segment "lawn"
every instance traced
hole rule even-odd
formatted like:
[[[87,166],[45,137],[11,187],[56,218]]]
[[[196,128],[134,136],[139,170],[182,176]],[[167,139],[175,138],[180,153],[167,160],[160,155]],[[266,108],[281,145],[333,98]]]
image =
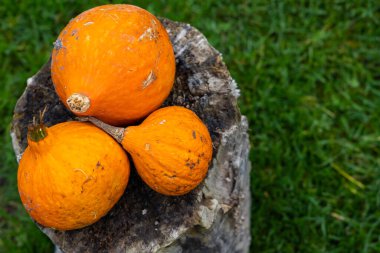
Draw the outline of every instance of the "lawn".
[[[252,175],[252,240],[251,251],[261,253],[284,252],[307,252],[355,253],[380,252],[380,2],[376,0],[325,1],[267,0],[210,0],[162,1],[123,1],[144,7],[156,15],[191,24],[204,33],[212,45],[222,53],[229,70],[241,89],[240,110],[249,118],[250,128]],[[0,160],[0,252],[52,252],[52,245],[28,217],[19,200],[16,183],[17,164],[12,149],[9,134],[12,111],[16,101],[25,87],[26,79],[35,73],[49,57],[53,43],[59,32],[71,18],[90,7],[112,1],[69,1],[25,0],[21,1],[1,0],[0,6],[0,152],[3,156]]]

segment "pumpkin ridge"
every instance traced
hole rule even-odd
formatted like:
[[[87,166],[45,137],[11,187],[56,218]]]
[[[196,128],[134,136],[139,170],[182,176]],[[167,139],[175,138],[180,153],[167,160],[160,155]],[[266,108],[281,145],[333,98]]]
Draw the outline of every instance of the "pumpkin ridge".
[[[178,195],[184,194],[184,192],[179,192],[175,189],[174,190],[169,186],[175,186],[176,188],[179,186],[187,189],[185,192],[191,191],[194,187],[192,187],[193,183],[198,184],[204,179],[204,175],[189,179],[183,173],[179,172],[175,173],[175,170],[168,171],[167,167],[160,160],[156,159],[149,159],[149,165],[146,159],[139,158],[136,154],[132,158],[134,163],[137,164],[136,169],[140,177],[153,189],[163,194]],[[154,168],[166,168],[166,170],[159,171]],[[168,173],[175,174],[170,176]],[[168,178],[163,180],[163,177]],[[155,171],[155,173],[151,172]]]

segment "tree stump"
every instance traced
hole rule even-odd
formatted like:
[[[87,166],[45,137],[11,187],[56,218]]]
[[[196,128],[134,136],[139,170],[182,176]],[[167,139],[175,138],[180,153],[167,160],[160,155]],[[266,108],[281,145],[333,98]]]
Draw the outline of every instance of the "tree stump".
[[[146,186],[140,179],[132,166],[129,184],[123,196],[109,213],[98,222],[86,228],[70,231],[58,231],[38,225],[43,232],[53,241],[57,248],[63,252],[191,252],[248,252],[250,241],[250,166],[248,159],[249,147],[247,119],[240,114],[237,104],[239,92],[224,63],[220,53],[213,48],[199,31],[187,24],[161,19],[170,36],[175,51],[177,70],[174,88],[163,106],[178,105],[191,109],[205,122],[212,136],[214,156],[207,177],[203,183],[187,195],[176,197],[165,196],[155,192]],[[49,126],[66,121],[75,120],[75,116],[69,112],[59,100],[51,81],[49,61],[36,75],[28,79],[26,89],[19,99],[14,112],[12,132],[13,145],[18,161],[26,147],[27,125],[31,123],[33,115],[37,115],[46,105],[48,109],[45,115],[45,124]]]

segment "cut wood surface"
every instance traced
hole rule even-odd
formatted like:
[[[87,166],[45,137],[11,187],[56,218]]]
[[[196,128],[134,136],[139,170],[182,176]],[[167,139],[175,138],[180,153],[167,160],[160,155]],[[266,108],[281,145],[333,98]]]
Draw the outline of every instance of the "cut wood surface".
[[[174,105],[183,106],[192,110],[202,119],[209,129],[213,141],[214,155],[207,177],[203,183],[187,195],[176,197],[165,196],[155,192],[143,183],[133,168],[128,186],[123,196],[112,210],[98,222],[86,228],[64,232],[42,227],[39,228],[52,240],[59,250],[66,252],[224,252],[248,252],[250,241],[250,175],[248,128],[247,119],[240,114],[237,103],[239,92],[224,63],[220,53],[213,48],[199,31],[187,24],[161,19],[170,36],[175,51],[177,70],[174,88],[163,106]],[[47,126],[70,120],[75,120],[75,116],[69,112],[59,100],[54,90],[50,74],[50,61],[36,75],[28,79],[25,91],[18,101],[14,113],[12,132],[13,145],[18,161],[26,147],[27,126],[31,123],[33,117],[46,106],[45,122]]]

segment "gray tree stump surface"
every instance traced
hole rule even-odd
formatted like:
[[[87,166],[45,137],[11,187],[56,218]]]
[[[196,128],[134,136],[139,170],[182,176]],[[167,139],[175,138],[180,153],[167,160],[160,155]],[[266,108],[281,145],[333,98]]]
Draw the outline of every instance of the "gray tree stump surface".
[[[123,196],[107,215],[94,224],[82,229],[70,231],[58,231],[38,226],[54,243],[62,252],[154,252],[248,252],[250,241],[250,164],[248,160],[249,147],[247,119],[240,114],[237,104],[239,92],[224,63],[220,53],[213,48],[199,31],[189,25],[165,19],[161,19],[170,36],[175,52],[177,69],[174,88],[163,106],[174,105],[184,106],[192,110],[205,122],[212,136],[214,150],[212,163],[205,181],[189,194],[177,197],[165,196],[155,192],[145,185],[132,167],[129,184]],[[12,132],[13,147],[19,160],[26,146],[27,125],[31,123],[33,115],[37,115],[46,105],[48,109],[45,115],[45,122],[48,127],[64,121],[75,120],[75,116],[66,109],[56,94],[50,77],[50,61],[37,74],[28,80],[26,89],[18,101],[14,113]]]

